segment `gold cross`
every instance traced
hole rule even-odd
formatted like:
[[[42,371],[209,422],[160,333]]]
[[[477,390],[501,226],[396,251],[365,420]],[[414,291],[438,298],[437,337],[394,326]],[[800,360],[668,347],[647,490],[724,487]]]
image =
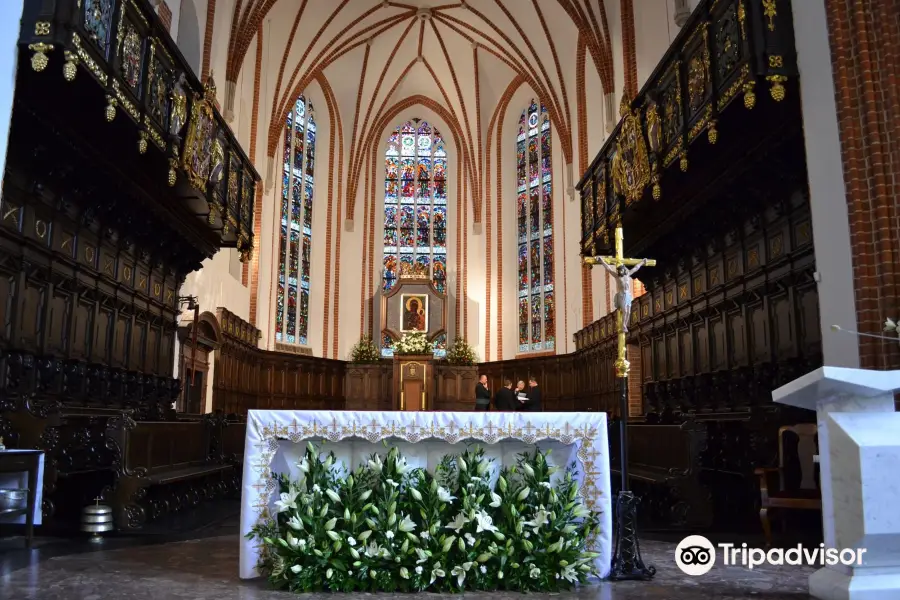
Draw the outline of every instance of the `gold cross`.
[[[615,232],[615,256],[606,256],[584,257],[584,264],[593,265],[604,263],[615,267],[624,266],[628,267],[643,264],[651,267],[656,266],[656,261],[651,259],[636,259],[624,257],[624,236],[622,226],[617,226]],[[630,365],[626,358],[626,333],[622,310],[616,310],[616,322],[618,338],[617,357],[615,364],[616,376],[622,378],[627,377]]]

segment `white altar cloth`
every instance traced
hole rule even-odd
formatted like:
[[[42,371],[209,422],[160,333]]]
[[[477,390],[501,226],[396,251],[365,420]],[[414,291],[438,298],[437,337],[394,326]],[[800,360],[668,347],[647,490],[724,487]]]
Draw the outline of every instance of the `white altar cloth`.
[[[297,462],[304,451],[306,441],[324,441],[346,467],[352,469],[373,452],[386,454],[382,439],[398,447],[412,467],[435,467],[443,455],[463,452],[467,444],[480,445],[498,466],[492,474],[495,479],[500,465],[514,463],[516,456],[538,444],[544,451],[552,449],[548,462],[563,467],[575,462],[585,506],[601,514],[601,532],[592,550],[601,554],[596,562],[601,576],[608,575],[612,558],[612,514],[606,413],[398,412],[336,411],[271,411],[251,410],[248,414],[244,455],[241,507],[240,577],[246,579],[260,576],[256,569],[259,555],[258,542],[243,537],[269,514],[277,497],[273,474],[290,473],[292,480],[298,477]]]

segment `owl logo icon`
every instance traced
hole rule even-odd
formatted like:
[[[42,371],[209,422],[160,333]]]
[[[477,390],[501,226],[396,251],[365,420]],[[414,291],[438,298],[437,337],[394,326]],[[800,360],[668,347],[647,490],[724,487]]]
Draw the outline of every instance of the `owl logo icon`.
[[[685,537],[677,546],[675,552],[675,561],[680,570],[688,576],[701,576],[709,572],[715,564],[716,558],[715,547],[707,538],[697,535]]]

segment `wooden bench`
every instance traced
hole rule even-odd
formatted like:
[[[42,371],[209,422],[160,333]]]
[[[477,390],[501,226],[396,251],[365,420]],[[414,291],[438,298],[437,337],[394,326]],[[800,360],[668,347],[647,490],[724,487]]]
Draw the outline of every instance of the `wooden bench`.
[[[654,528],[700,529],[709,527],[712,521],[711,497],[709,492],[700,480],[700,457],[705,441],[705,428],[691,421],[678,424],[666,425],[637,423],[628,425],[629,486],[641,500],[642,510],[638,511],[644,525]],[[609,435],[612,485],[616,492],[621,486],[619,422],[614,420],[610,425]]]
[[[103,496],[112,504],[117,527],[121,530],[139,529],[146,521],[155,519],[163,514],[198,505],[202,500],[221,496],[236,488],[237,483],[233,466],[219,461],[210,451],[216,420],[206,418],[171,421],[135,421],[127,413],[108,422],[108,435],[118,458],[116,466],[117,484]]]

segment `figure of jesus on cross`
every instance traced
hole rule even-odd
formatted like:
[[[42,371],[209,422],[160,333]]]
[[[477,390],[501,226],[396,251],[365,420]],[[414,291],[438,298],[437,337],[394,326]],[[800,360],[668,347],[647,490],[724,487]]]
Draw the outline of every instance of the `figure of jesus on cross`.
[[[615,298],[615,306],[620,312],[621,323],[618,328],[621,333],[627,333],[631,314],[631,306],[633,299],[633,275],[644,266],[655,266],[657,261],[649,259],[625,259],[624,254],[623,231],[621,227],[617,227],[615,233],[616,256],[585,257],[584,262],[591,265],[599,264],[617,280],[617,292]]]

